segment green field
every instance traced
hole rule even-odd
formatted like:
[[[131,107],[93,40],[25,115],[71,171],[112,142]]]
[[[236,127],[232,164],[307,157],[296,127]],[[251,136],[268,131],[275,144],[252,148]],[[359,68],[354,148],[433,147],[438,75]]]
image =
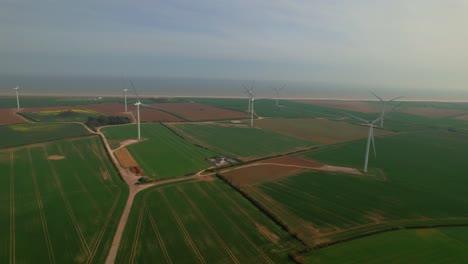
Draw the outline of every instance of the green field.
[[[238,193],[217,178],[212,181],[195,181],[173,184],[147,190],[136,197],[122,240],[117,259],[117,263],[225,263],[286,263],[291,262],[287,255],[293,250],[298,248],[300,244]]]
[[[390,232],[351,241],[326,248],[310,252],[304,258],[304,263],[335,263],[339,264],[364,263],[468,263],[468,227],[452,227],[450,228],[406,230]]]
[[[94,100],[94,98],[86,97],[41,97],[21,96],[20,94],[20,103],[21,107],[27,107],[25,108],[34,107],[59,106],[71,106],[91,104],[102,103],[119,102],[123,100],[120,98],[103,98],[100,100]],[[0,108],[16,108],[17,104],[15,96],[8,97],[6,96],[0,96]]]
[[[9,147],[36,143],[72,137],[77,137],[91,135],[81,124],[68,123],[70,124],[44,123],[26,123],[28,124],[8,125],[4,125],[0,126],[0,135],[3,135],[0,139],[0,148],[4,148]]]
[[[370,173],[366,175],[351,175],[339,173],[319,172],[308,172],[255,185],[241,185],[240,189],[287,226],[310,246],[314,246],[378,231],[398,227],[423,226],[468,223],[468,213],[465,209],[468,205],[465,187],[468,181],[465,175],[459,172],[468,170],[468,164],[464,162],[468,140],[464,134],[441,131],[430,133],[405,134],[376,138],[378,158],[370,157]],[[301,156],[314,159],[328,164],[358,168],[362,168],[365,148],[365,140],[360,140],[355,142],[326,147],[303,154]]]
[[[71,109],[69,110],[46,110],[38,112],[21,112],[21,115],[25,117],[30,120],[37,122],[86,122],[88,119],[88,117],[97,117],[102,115],[94,111],[79,109]]]
[[[0,263],[71,263],[76,262],[103,263],[106,257],[127,196],[127,189],[107,157],[99,137],[93,137],[59,141],[0,151],[0,188],[0,259]]]
[[[310,147],[317,144],[312,142],[284,135],[268,130],[230,125],[198,124],[174,124],[173,126],[185,136],[198,144],[202,145],[221,153],[235,157],[242,158],[250,158],[273,155],[285,152],[297,150],[303,148]]]
[[[163,125],[154,123],[141,124],[141,135],[145,140],[127,147],[129,151],[148,177],[159,179],[181,176],[194,173],[211,166],[211,164],[205,159],[208,157],[216,156],[216,153],[194,145],[178,136],[169,129]],[[130,139],[136,137],[136,125],[129,125],[125,126],[107,127],[103,129],[104,136],[112,142],[113,147],[118,146],[118,142],[126,139]]]

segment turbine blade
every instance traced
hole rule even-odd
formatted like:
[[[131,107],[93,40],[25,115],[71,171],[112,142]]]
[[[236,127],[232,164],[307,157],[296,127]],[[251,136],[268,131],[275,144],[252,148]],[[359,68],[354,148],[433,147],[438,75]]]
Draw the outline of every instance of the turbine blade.
[[[384,100],[371,91],[368,91],[382,102],[384,102]]]
[[[400,103],[391,109],[389,112],[392,112],[393,111],[402,105],[404,102],[402,102]]]
[[[279,90],[281,91],[282,90],[286,87],[286,84],[284,84]]]
[[[371,125],[371,139],[373,147],[374,152],[374,156],[376,159],[376,149],[375,145],[374,134],[373,128]]]
[[[405,96],[400,96],[395,98],[394,98],[386,102],[391,102],[404,97]]]
[[[372,125],[377,122],[381,120],[383,117],[382,115],[376,119],[370,123],[372,124]]]
[[[369,121],[366,120],[356,116],[352,115],[348,113],[344,113],[344,114],[349,116],[353,118],[364,122],[368,124],[369,124]]]

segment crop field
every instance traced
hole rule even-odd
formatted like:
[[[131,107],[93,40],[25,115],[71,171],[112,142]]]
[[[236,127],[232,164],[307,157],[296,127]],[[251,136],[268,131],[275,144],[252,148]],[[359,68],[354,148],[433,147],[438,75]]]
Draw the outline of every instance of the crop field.
[[[379,105],[370,103],[369,102],[359,101],[332,100],[293,100],[296,102],[305,104],[309,104],[334,108],[345,110],[348,110],[356,112],[369,113],[379,113],[380,109]]]
[[[0,175],[0,244],[0,263],[70,263],[74,262],[87,263],[103,263],[109,248],[127,196],[127,189],[104,152],[99,137],[72,139],[21,147],[0,151],[0,171],[5,172]]]
[[[465,263],[468,259],[468,227],[452,227],[448,228],[428,229],[404,230],[384,233],[369,237],[358,239],[341,244],[336,245],[320,250],[316,250],[308,254],[304,258],[304,263],[335,263],[339,264],[344,263],[393,263],[397,262],[416,263]]]
[[[2,136],[0,140],[0,148],[3,148],[16,146],[36,143],[72,137],[87,136],[91,134],[80,124],[70,123],[66,124],[52,123],[26,123],[28,124],[6,125],[0,126],[0,133]]]
[[[289,263],[288,253],[301,246],[296,240],[263,214],[246,199],[220,180],[212,178],[212,180],[177,183],[151,189],[140,194],[135,199],[135,205],[132,209],[127,227],[124,232],[116,263],[144,263],[148,262],[161,263]]]
[[[21,114],[29,119],[33,120],[37,122],[84,122],[88,120],[88,117],[97,117],[101,115],[94,111],[75,108],[64,110],[45,110],[37,112],[21,112]]]
[[[0,109],[0,125],[7,124],[12,124],[27,123],[27,121],[16,114],[16,109]]]
[[[255,121],[255,126],[263,129],[270,130],[290,136],[323,144],[331,144],[341,142],[354,140],[367,137],[368,128],[364,126],[335,121],[324,119],[294,119],[290,118],[286,119],[280,118],[278,119],[263,119]],[[389,134],[390,132],[376,128],[375,133],[376,136]]]
[[[153,106],[159,109],[162,109],[169,112],[174,113],[187,119],[192,121],[209,120],[235,119],[248,117],[247,113],[243,112],[230,110],[222,108],[196,103],[164,103],[162,104],[154,104]]]
[[[249,159],[262,156],[267,156],[310,147],[317,144],[312,142],[284,135],[268,130],[243,126],[231,125],[201,124],[174,124],[170,126],[175,128],[188,138],[199,144],[224,154],[236,157]]]
[[[141,136],[147,140],[126,147],[147,176],[156,179],[162,179],[172,177],[182,176],[194,173],[211,166],[211,164],[205,159],[217,155],[213,152],[194,145],[188,141],[180,137],[163,125],[153,123],[141,124]],[[128,126],[107,127],[103,129],[103,132],[108,139],[112,140],[113,147],[116,147],[119,141],[136,138],[136,125],[126,125]]]
[[[119,102],[113,102],[109,103],[93,104],[82,105],[78,107],[81,109],[90,110],[99,113],[103,115],[112,116],[125,116],[127,115],[123,112],[125,111],[125,107],[123,103]],[[130,107],[130,105],[127,106]]]
[[[468,164],[464,162],[468,141],[465,135],[443,131],[405,134],[376,138],[378,159],[371,156],[369,173],[361,175],[319,171],[300,172],[294,176],[286,177],[272,177],[271,181],[237,183],[231,179],[231,183],[236,184],[239,189],[254,200],[293,233],[310,246],[322,245],[392,228],[419,226],[430,226],[444,224],[468,224],[468,213],[465,209],[468,205],[465,188],[468,181],[461,171],[468,170]],[[347,167],[362,168],[365,148],[365,139],[315,150],[297,156],[316,160],[322,163]]]
[[[184,120],[181,118],[169,113],[153,108],[144,107],[140,107],[140,116],[141,122],[179,122]],[[132,112],[135,119],[137,118],[136,107],[133,105],[129,105],[128,109]]]

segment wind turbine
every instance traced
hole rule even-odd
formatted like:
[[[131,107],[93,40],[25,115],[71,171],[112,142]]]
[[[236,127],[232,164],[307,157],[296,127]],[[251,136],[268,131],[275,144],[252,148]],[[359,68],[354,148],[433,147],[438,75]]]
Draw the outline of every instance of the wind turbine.
[[[382,116],[379,117],[373,121],[369,121],[355,116],[350,114],[346,114],[348,113],[345,114],[351,117],[364,122],[369,126],[369,130],[368,135],[366,152],[365,159],[364,168],[364,172],[367,172],[368,164],[369,152],[371,140],[372,142],[374,153],[375,158],[376,156],[376,151],[374,137],[374,130],[373,132],[374,124],[383,118],[382,117]]]
[[[404,96],[400,96],[387,101],[385,101],[381,98],[372,92],[370,91],[368,91],[381,101],[382,105],[381,116],[381,122],[380,127],[384,128],[383,127],[384,121],[384,117],[385,113],[386,103],[389,103],[398,99],[402,98]]]
[[[19,92],[18,94],[19,87],[17,86],[14,88],[12,89],[14,89],[16,93],[17,105],[17,111],[21,110],[20,109],[19,98]]]
[[[124,96],[125,111],[125,113],[129,112],[127,110],[127,93],[128,89],[126,87],[124,90],[123,88]]]
[[[134,86],[132,81],[130,79],[130,83],[134,91],[137,98],[137,102],[133,105],[135,105],[137,109],[137,124],[138,136],[138,140],[142,139],[141,138],[140,127],[140,106],[142,103],[140,102],[138,94],[135,87]]]
[[[253,123],[254,107],[254,101],[255,99],[252,92],[250,92],[250,96],[251,96],[250,100],[251,104],[251,119],[250,126],[253,127]]]
[[[252,100],[253,94],[252,96],[253,89],[253,85],[250,86],[250,88],[246,87],[243,83],[242,85],[243,87],[245,92],[248,96],[248,108],[247,112],[251,112],[251,106]]]
[[[285,85],[284,85],[280,88],[273,88],[273,89],[276,93],[276,104],[277,108],[279,106],[278,104],[279,96],[279,92],[285,88]]]

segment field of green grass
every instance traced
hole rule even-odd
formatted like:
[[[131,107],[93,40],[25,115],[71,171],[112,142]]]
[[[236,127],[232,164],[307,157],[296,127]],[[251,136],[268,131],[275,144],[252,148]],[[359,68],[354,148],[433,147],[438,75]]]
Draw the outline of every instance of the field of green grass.
[[[20,94],[20,107],[34,107],[57,106],[70,106],[90,104],[103,103],[122,101],[122,98],[103,98],[100,100],[94,100],[89,97],[44,97],[22,96]],[[16,108],[16,96],[0,96],[0,108]]]
[[[163,125],[154,123],[146,123],[141,125],[141,137],[147,140],[128,146],[127,148],[147,176],[156,179],[162,179],[172,177],[182,176],[200,171],[205,168],[212,166],[206,159],[208,157],[216,156],[216,153],[194,145],[190,142],[180,137]],[[125,126],[107,127],[102,130],[107,139],[111,140],[113,148],[118,146],[118,142],[128,139],[132,139],[136,137],[136,125],[129,125]]]
[[[378,158],[371,157],[369,163],[369,174],[360,176],[340,173],[318,172],[309,172],[255,185],[240,186],[241,190],[254,199],[288,227],[310,246],[346,239],[364,234],[397,227],[422,226],[468,223],[466,187],[468,180],[462,172],[468,170],[468,163],[464,162],[467,153],[468,139],[464,134],[436,131],[431,133],[402,134],[376,138]],[[365,139],[315,150],[299,155],[328,164],[358,168],[362,168],[365,150]]]
[[[389,232],[369,237],[358,239],[326,248],[313,251],[304,256],[304,263],[335,263],[339,264],[364,263],[464,263],[468,262],[468,227],[451,227],[449,228],[405,230]]]
[[[253,158],[263,156],[267,156],[300,149],[317,145],[316,143],[281,134],[272,131],[257,128],[243,127],[231,125],[199,124],[173,124],[172,127],[176,128],[183,136],[189,138],[198,144],[202,145],[221,153],[235,157],[242,158]]]
[[[107,157],[99,137],[65,140],[0,151],[0,215],[0,263],[103,263],[109,250],[116,227],[126,201],[127,189]]]
[[[4,125],[0,126],[0,135],[2,135],[0,139],[0,148],[3,148],[16,146],[36,143],[72,137],[77,137],[91,135],[81,124],[68,123],[70,124],[46,123],[26,123],[28,124],[8,125]]]
[[[263,214],[246,199],[223,182],[217,179],[206,181],[194,181],[182,183],[177,183],[151,189],[139,194],[136,198],[122,240],[116,262],[120,263],[145,262],[161,263],[289,263],[288,254],[301,244]]]
[[[89,110],[77,109],[71,109],[69,110],[46,110],[38,112],[21,112],[20,114],[30,120],[37,122],[86,122],[88,119],[88,117],[97,117],[103,115],[93,111]]]

